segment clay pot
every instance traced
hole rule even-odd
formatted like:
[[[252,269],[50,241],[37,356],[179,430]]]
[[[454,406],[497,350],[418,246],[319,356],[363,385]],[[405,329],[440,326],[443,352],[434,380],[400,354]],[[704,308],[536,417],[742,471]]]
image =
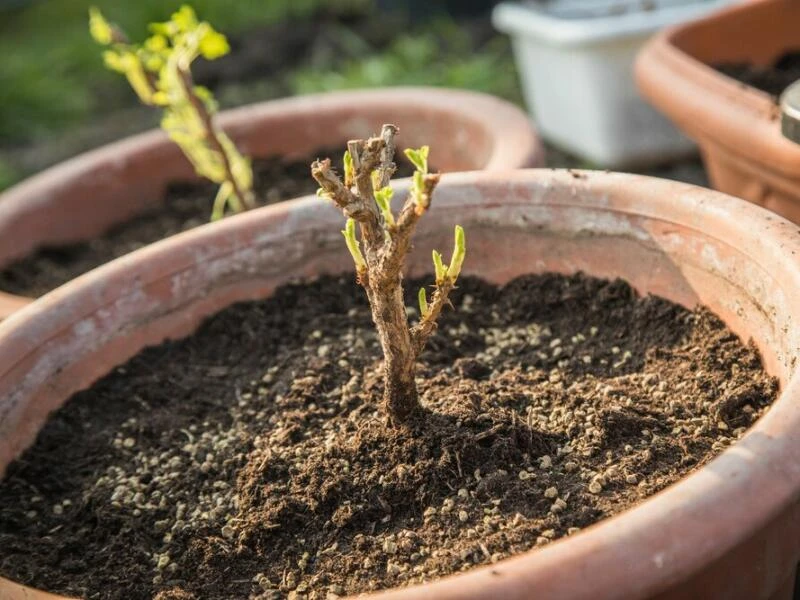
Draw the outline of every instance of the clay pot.
[[[779,110],[772,96],[719,73],[709,65],[730,62],[743,62],[767,66],[786,51],[798,48],[797,30],[800,23],[800,3],[793,0],[760,0],[740,4],[694,22],[662,32],[650,41],[641,52],[636,63],[636,78],[640,92],[699,144],[713,187],[766,207],[800,224],[800,147],[781,135]]]
[[[453,223],[461,223],[468,232],[468,255],[464,271],[499,283],[524,273],[550,271],[625,278],[641,292],[658,294],[690,307],[703,302],[744,339],[752,338],[762,352],[767,369],[780,379],[782,394],[765,416],[739,441],[708,465],[633,509],[538,550],[426,585],[387,592],[382,598],[403,599],[674,599],[791,599],[800,546],[800,375],[795,366],[800,354],[800,239],[795,225],[756,206],[707,189],[640,176],[591,172],[530,170],[511,173],[464,173],[444,176],[431,212],[421,221],[409,266],[412,275],[430,271],[430,247],[446,247],[451,241]],[[341,239],[342,215],[319,199],[309,198],[273,205],[186,232],[118,259],[61,287],[0,323],[0,471],[30,444],[52,410],[146,346],[191,333],[208,316],[237,301],[262,298],[293,277],[352,271],[352,262]],[[4,581],[0,586],[1,600],[29,599],[20,588]]]
[[[417,146],[428,143],[433,149],[436,167],[443,171],[492,170],[544,165],[543,148],[529,118],[513,105],[487,95],[466,91],[429,88],[390,88],[380,90],[330,93],[259,103],[221,113],[218,121],[246,155],[261,157],[277,154],[296,159],[324,146],[343,147],[348,139],[366,137],[380,130],[381,123],[392,122],[400,126],[399,145]],[[179,148],[160,131],[150,131],[88,152],[45,171],[0,194],[0,268],[44,246],[60,245],[88,240],[163,200],[164,187],[173,181],[195,179],[193,170]],[[0,291],[0,319],[32,300]]]

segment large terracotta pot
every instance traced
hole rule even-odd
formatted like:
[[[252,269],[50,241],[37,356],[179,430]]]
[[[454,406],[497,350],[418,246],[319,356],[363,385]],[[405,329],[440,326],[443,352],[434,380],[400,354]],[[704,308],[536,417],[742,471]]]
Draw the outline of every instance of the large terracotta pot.
[[[591,172],[530,170],[511,173],[469,173],[444,176],[431,212],[421,221],[410,263],[412,275],[429,270],[430,248],[448,245],[456,221],[468,230],[469,252],[464,271],[501,283],[523,273],[553,271],[625,278],[641,292],[659,294],[685,305],[706,304],[744,339],[752,338],[762,351],[767,369],[780,378],[782,393],[770,411],[738,442],[706,466],[633,509],[541,549],[424,586],[391,591],[384,597],[396,599],[675,599],[791,599],[800,546],[800,375],[796,368],[800,350],[800,239],[795,225],[754,205],[703,188],[640,176]],[[86,387],[146,346],[191,333],[203,319],[236,301],[262,298],[292,278],[352,270],[352,262],[340,236],[341,214],[318,199],[302,199],[260,209],[184,233],[128,255],[66,284],[0,323],[0,471],[31,442],[49,414],[75,392]],[[31,598],[16,584],[0,583],[1,600]]]
[[[400,126],[399,144],[410,146],[431,144],[436,168],[445,171],[510,169],[543,165],[543,147],[529,118],[519,108],[497,98],[469,91],[428,88],[391,88],[379,90],[329,93],[265,102],[223,112],[218,121],[246,154],[260,158],[276,154],[297,158],[324,146],[343,147],[348,139],[365,138],[378,131],[382,123],[391,122]],[[160,131],[151,131],[91,151],[47,170],[0,194],[0,268],[44,246],[80,242],[98,235],[163,200],[164,187],[171,182],[194,178],[193,170],[179,148]],[[0,292],[0,319],[32,300]]]
[[[652,39],[639,55],[636,66],[636,77],[641,93],[699,144],[713,187],[768,208],[800,224],[800,147],[781,135],[779,111],[774,99],[767,94],[719,73],[710,64],[747,62],[757,65],[769,65],[784,52],[800,48],[800,4],[794,0],[761,0],[740,4],[703,19],[663,32]]]

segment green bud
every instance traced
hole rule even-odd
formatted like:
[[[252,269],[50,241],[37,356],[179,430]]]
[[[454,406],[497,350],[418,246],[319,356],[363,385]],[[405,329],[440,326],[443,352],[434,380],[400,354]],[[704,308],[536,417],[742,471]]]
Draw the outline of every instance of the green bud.
[[[425,318],[428,312],[428,308],[427,297],[425,288],[420,288],[418,295],[420,314],[421,318]]]
[[[208,60],[213,60],[229,53],[230,47],[226,37],[209,26],[205,29],[207,29],[200,39],[198,49],[201,55]]]
[[[423,175],[428,173],[428,164],[429,146],[423,146],[418,149],[414,149],[408,148],[403,152],[408,159],[415,167],[417,171],[422,173]]]
[[[93,39],[100,44],[107,45],[111,44],[114,38],[113,28],[96,7],[89,7],[89,24],[90,34]]]
[[[444,281],[444,280],[447,275],[447,269],[444,265],[442,259],[442,255],[437,250],[433,250],[432,255],[435,271],[436,284],[439,284]]]
[[[376,202],[381,211],[387,226],[394,226],[395,220],[391,208],[391,199],[393,195],[393,188],[387,186],[374,192]]]
[[[167,39],[164,35],[158,34],[154,34],[145,40],[143,47],[150,52],[157,53],[161,53],[168,49],[168,44]]]
[[[173,13],[171,20],[179,31],[185,33],[194,30],[198,25],[197,17],[192,7],[188,5],[182,5],[177,12]]]
[[[420,171],[414,171],[413,182],[411,193],[413,195],[414,201],[420,208],[427,209],[429,204],[429,199],[425,197],[424,190],[424,174]]]
[[[125,73],[125,67],[121,55],[117,52],[113,50],[105,50],[102,55],[105,66],[111,70],[121,73]]]
[[[454,236],[455,237],[454,250],[452,255],[450,264],[447,270],[447,275],[454,284],[460,273],[465,256],[465,233],[463,227],[456,225]]]
[[[345,186],[349,187],[353,185],[355,177],[354,164],[352,156],[349,150],[345,150],[343,158],[344,174],[344,182]]]
[[[233,195],[233,185],[229,182],[224,182],[219,188],[216,197],[214,201],[211,218],[212,222],[222,219],[224,216],[225,208]]]
[[[345,239],[347,247],[354,261],[358,272],[366,271],[367,265],[360,248],[360,245],[356,237],[356,224],[354,219],[350,218],[346,221],[346,226],[342,233]]]

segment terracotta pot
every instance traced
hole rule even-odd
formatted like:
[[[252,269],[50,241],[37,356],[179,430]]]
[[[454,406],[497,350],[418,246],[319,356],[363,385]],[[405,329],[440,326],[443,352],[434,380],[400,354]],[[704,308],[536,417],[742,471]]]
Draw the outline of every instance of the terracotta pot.
[[[299,158],[323,146],[343,147],[348,139],[367,137],[379,130],[382,123],[393,122],[400,126],[399,144],[414,146],[428,143],[434,150],[435,166],[442,171],[492,170],[544,165],[543,147],[528,116],[511,104],[490,96],[467,91],[426,88],[393,88],[378,90],[311,95],[256,104],[221,113],[219,121],[245,154],[264,157],[275,154]],[[194,178],[193,170],[178,147],[156,129],[91,151],[47,170],[0,194],[0,269],[43,246],[86,241],[163,200],[164,189],[169,182]],[[0,291],[0,320],[31,300]]]
[[[781,136],[779,110],[772,96],[719,73],[709,65],[730,62],[746,62],[758,65],[769,65],[785,51],[800,48],[797,32],[800,25],[800,3],[793,0],[759,0],[738,5],[697,21],[662,32],[650,41],[637,58],[636,77],[640,92],[699,144],[711,181],[715,188],[744,198],[800,223],[800,147]]]
[[[744,339],[752,338],[762,351],[767,369],[780,378],[782,393],[770,411],[738,442],[706,466],[633,509],[545,547],[502,562],[422,586],[387,592],[383,597],[399,599],[677,599],[791,599],[800,546],[800,378],[796,365],[800,352],[800,241],[796,226],[754,205],[703,188],[640,176],[591,172],[530,170],[511,173],[466,173],[444,176],[432,211],[422,220],[409,266],[413,275],[429,271],[430,248],[449,245],[455,221],[465,226],[470,241],[465,271],[500,283],[520,274],[551,271],[625,278],[641,292],[660,294],[689,307],[705,303]],[[353,270],[341,237],[341,214],[315,197],[274,205],[187,232],[128,255],[68,283],[0,323],[0,471],[31,442],[52,410],[146,346],[189,334],[208,316],[235,302],[263,297],[294,277]],[[28,599],[20,588],[6,582],[0,584],[1,600]]]

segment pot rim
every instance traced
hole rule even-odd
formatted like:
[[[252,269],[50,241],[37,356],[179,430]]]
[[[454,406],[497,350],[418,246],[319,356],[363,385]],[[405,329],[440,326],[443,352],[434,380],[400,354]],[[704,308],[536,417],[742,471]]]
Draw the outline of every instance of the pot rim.
[[[223,110],[214,119],[223,130],[246,124],[254,119],[269,117],[291,116],[339,110],[358,104],[407,103],[450,110],[463,114],[485,130],[495,132],[494,137],[503,139],[504,143],[493,154],[483,170],[508,170],[508,164],[521,164],[528,158],[538,163],[543,160],[544,148],[531,120],[520,108],[506,100],[481,92],[463,89],[426,86],[400,86],[396,87],[369,88],[316,93],[261,101]],[[0,227],[14,203],[27,200],[32,194],[43,194],[42,186],[59,184],[87,170],[89,163],[105,162],[108,153],[123,155],[144,152],[163,144],[174,144],[161,129],[153,128],[91,149],[36,173],[0,193]],[[512,143],[505,143],[505,135],[510,135]],[[522,122],[531,127],[520,128]]]
[[[800,170],[800,147],[781,136],[780,127],[780,108],[766,92],[741,84],[734,79],[724,75],[682,50],[681,38],[690,34],[698,27],[709,26],[728,16],[762,10],[764,5],[779,4],[784,0],[754,0],[733,5],[691,22],[669,28],[655,35],[641,50],[635,64],[635,77],[640,90],[650,102],[664,112],[692,137],[703,142],[719,146],[727,153],[757,163],[760,169],[796,179]]]
[[[544,164],[544,146],[530,117],[521,109],[507,101],[485,93],[458,89],[417,86],[396,87],[325,92],[258,102],[222,111],[216,117],[217,124],[236,138],[236,130],[252,129],[251,123],[277,123],[282,120],[314,119],[316,115],[344,112],[354,106],[389,107],[403,105],[454,113],[462,121],[482,131],[491,142],[490,155],[482,170],[501,170]],[[52,202],[59,203],[59,194],[107,171],[107,167],[135,160],[139,156],[159,153],[170,147],[180,155],[179,150],[162,130],[151,129],[79,154],[31,176],[0,193],[0,233],[12,230],[19,215],[34,210],[48,210]],[[0,320],[32,299],[0,290]]]
[[[783,356],[785,381],[779,398],[743,437],[708,464],[636,506],[593,525],[577,534],[497,563],[428,583],[377,594],[382,598],[464,598],[466,589],[470,598],[524,598],[532,590],[547,598],[647,598],[694,574],[738,546],[796,502],[800,491],[800,402],[800,375],[793,365],[800,349],[793,346],[789,356]],[[569,170],[531,169],[512,172],[470,172],[443,175],[441,186],[453,190],[448,203],[436,205],[443,210],[455,210],[460,206],[492,207],[480,199],[500,190],[511,193],[501,204],[566,205],[611,212],[610,199],[614,199],[613,212],[676,223],[709,236],[704,226],[711,222],[722,225],[713,237],[722,240],[737,240],[737,247],[747,244],[749,257],[762,268],[780,276],[776,281],[783,290],[800,290],[800,237],[796,225],[748,202],[697,186],[638,175]],[[188,256],[185,247],[208,248],[207,240],[234,235],[237,230],[289,219],[301,211],[325,207],[323,200],[307,197],[254,210],[171,237],[105,265],[49,293],[0,324],[0,378],[62,331],[113,302],[137,293],[129,287],[125,296],[115,299],[97,293],[98,281],[113,289],[113,282],[127,282],[139,266],[179,252]],[[795,321],[800,317],[800,292],[788,295],[788,312]],[[141,284],[173,277],[192,266],[184,263]],[[551,200],[547,194],[554,189],[566,190],[569,200]],[[205,255],[205,261],[237,251],[231,243],[225,250]],[[782,333],[796,344],[798,335],[789,329]],[[50,314],[64,314],[54,326]],[[585,589],[587,573],[591,575],[592,589]],[[625,566],[626,578],[620,580],[620,564]],[[299,231],[297,219],[290,225]],[[565,575],[553,578],[554,571]]]

